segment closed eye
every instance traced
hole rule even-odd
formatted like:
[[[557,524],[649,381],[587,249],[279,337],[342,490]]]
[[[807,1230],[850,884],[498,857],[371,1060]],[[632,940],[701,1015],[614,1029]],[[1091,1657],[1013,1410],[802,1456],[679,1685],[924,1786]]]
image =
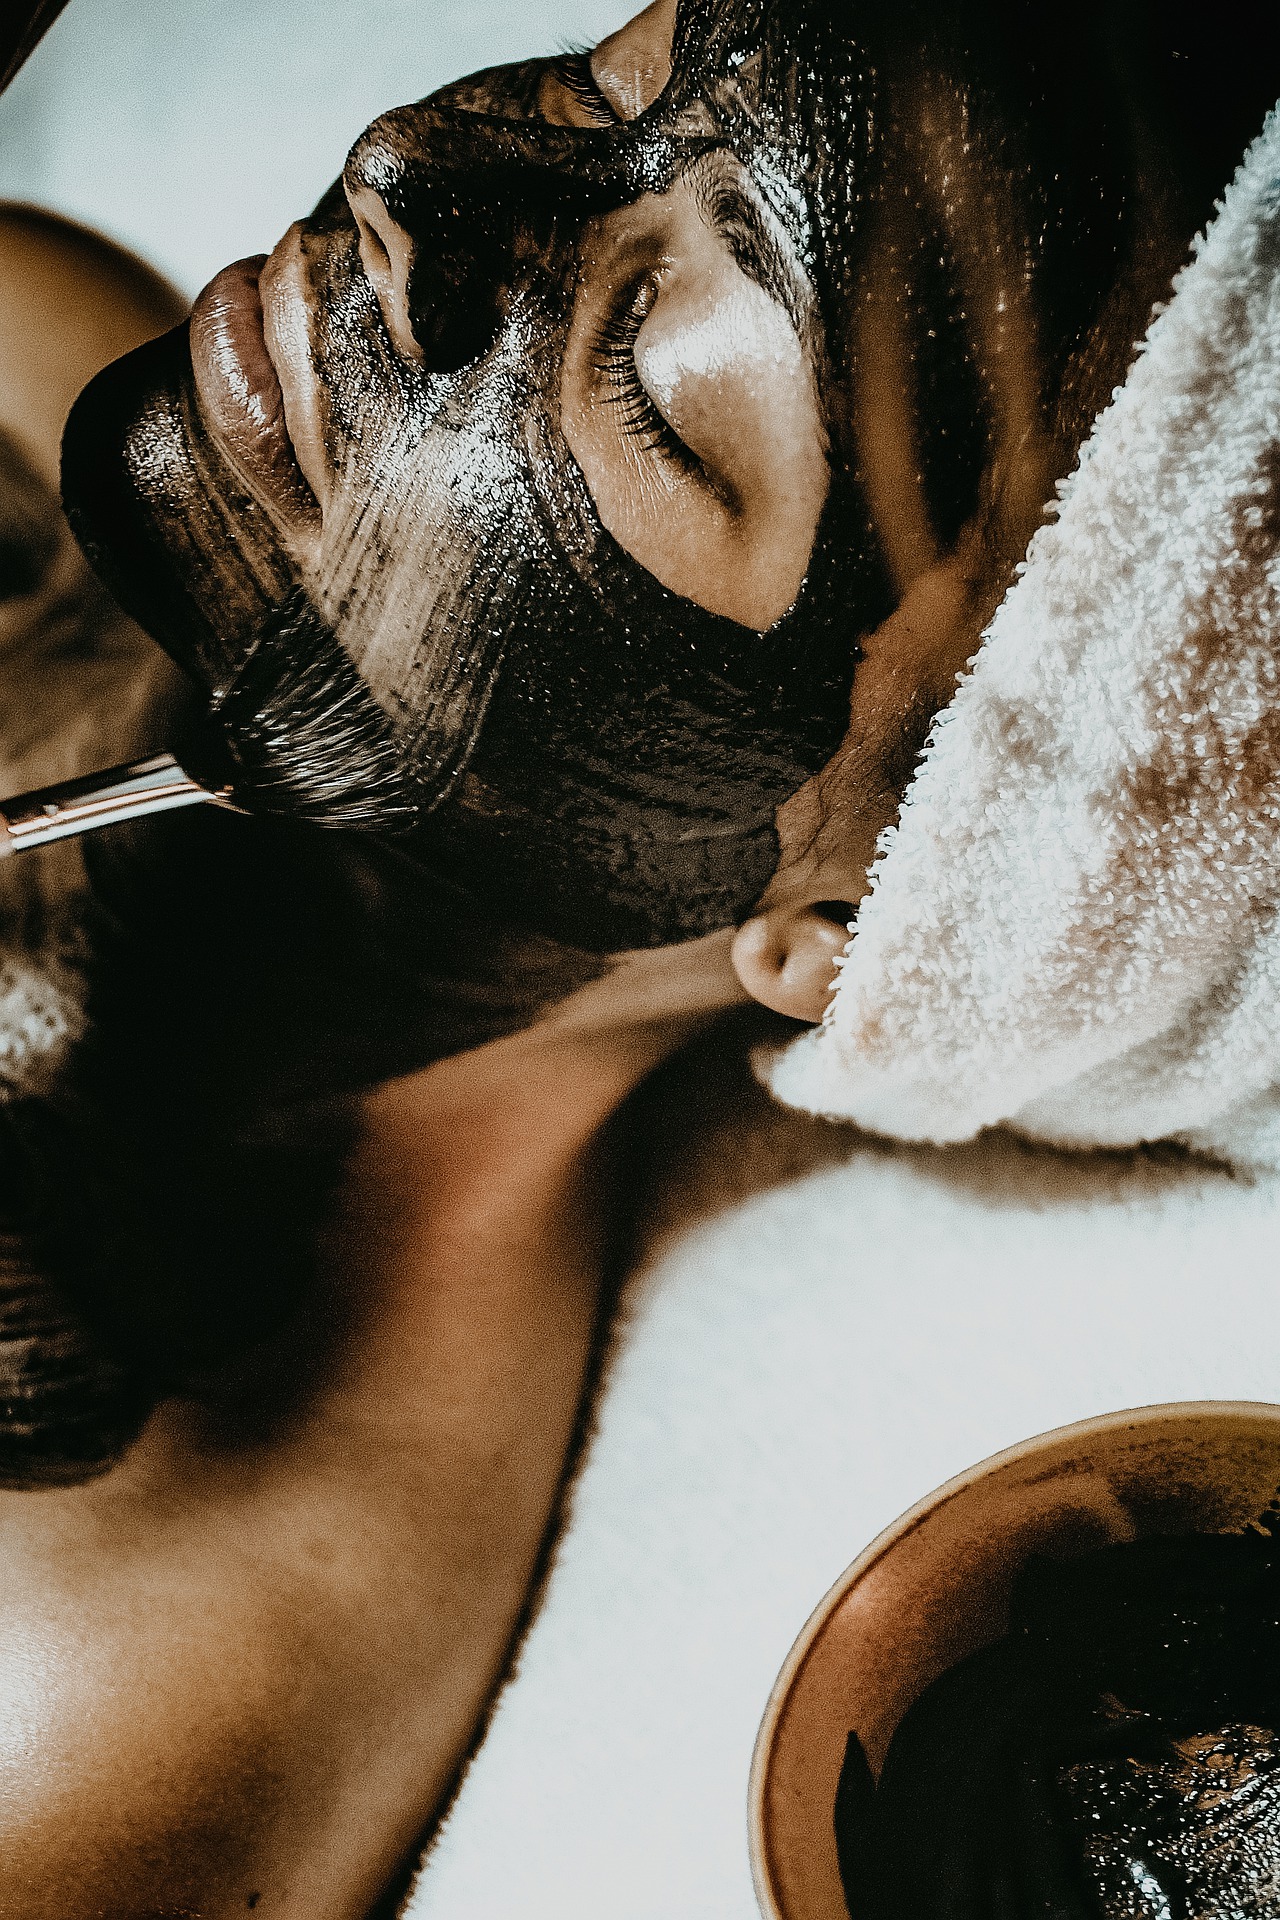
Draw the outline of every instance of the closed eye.
[[[589,50],[576,49],[562,55],[551,63],[550,71],[563,88],[573,97],[595,123],[605,127],[621,124],[619,116],[596,82],[591,69]]]
[[[581,471],[605,529],[668,589],[739,623],[764,632],[793,604],[806,572],[830,478],[826,434],[810,354],[788,311],[743,266],[709,203],[704,169],[734,162],[711,161],[684,171],[666,194],[650,195],[587,224],[579,241],[574,306],[561,369],[560,417],[567,447]]]
[[[667,420],[640,379],[634,352],[640,331],[658,292],[656,276],[648,273],[626,291],[622,299],[608,311],[596,331],[590,352],[591,364],[604,385],[606,402],[616,407],[623,431],[645,451],[655,451],[687,472],[703,473],[702,464]]]

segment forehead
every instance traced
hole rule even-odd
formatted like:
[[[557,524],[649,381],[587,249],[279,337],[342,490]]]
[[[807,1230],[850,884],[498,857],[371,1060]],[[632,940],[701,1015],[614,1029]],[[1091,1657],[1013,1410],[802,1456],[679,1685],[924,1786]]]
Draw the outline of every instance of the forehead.
[[[778,5],[775,0],[656,0],[596,43],[589,53],[590,68],[616,117],[625,123],[650,112],[670,122],[708,90],[748,102],[776,89],[794,95],[792,80],[785,77],[811,38],[806,5]],[[548,69],[580,55],[550,55],[479,70],[443,86],[430,96],[431,102],[513,117],[534,117],[545,108],[544,83]],[[810,80],[820,79],[810,59]],[[689,131],[707,129],[704,119]],[[767,50],[769,57],[763,66],[758,56]]]
[[[615,206],[637,198],[637,191],[661,192],[708,149],[720,154],[717,164],[702,168],[699,185],[710,225],[727,239],[745,271],[788,311],[798,329],[811,325],[805,288],[797,283],[796,262],[812,282],[822,249],[817,235],[823,196],[813,190],[826,155],[811,137],[811,103],[830,89],[817,59],[800,59],[806,9],[764,5],[676,6],[676,0],[657,0],[585,55],[550,57],[483,70],[444,87],[405,115],[436,111],[537,124],[546,167],[558,176],[594,174],[603,193],[615,188]],[[446,142],[456,152],[452,171],[474,171],[456,132]],[[493,124],[482,138],[499,142],[507,137]],[[581,86],[591,97],[575,110],[573,96]]]

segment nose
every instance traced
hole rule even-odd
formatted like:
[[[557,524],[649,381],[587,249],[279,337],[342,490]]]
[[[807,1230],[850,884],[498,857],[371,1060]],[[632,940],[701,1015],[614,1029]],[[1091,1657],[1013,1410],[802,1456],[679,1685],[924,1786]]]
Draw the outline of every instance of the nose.
[[[412,112],[400,108],[374,122],[353,149],[344,170],[343,185],[357,227],[361,260],[395,349],[405,358],[438,372],[452,371],[477,359],[493,339],[501,318],[501,289],[509,276],[512,241],[510,211],[487,189],[482,174],[460,170],[441,128],[419,126]]]

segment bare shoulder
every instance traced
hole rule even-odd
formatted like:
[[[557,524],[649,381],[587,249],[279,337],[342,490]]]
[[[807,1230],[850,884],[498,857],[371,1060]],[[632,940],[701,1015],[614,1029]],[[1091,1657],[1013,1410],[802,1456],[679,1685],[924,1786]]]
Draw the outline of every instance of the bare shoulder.
[[[47,484],[56,485],[57,458],[63,423],[75,396],[102,366],[182,321],[187,305],[181,293],[145,262],[99,233],[40,208],[0,200],[0,423],[15,436]]]
[[[135,1455],[97,1483],[55,1492],[0,1495],[0,1915],[29,1920],[221,1920],[251,1912],[277,1920],[363,1920],[413,1839],[424,1812],[401,1772],[413,1756],[397,1754],[398,1806],[389,1805],[377,1755],[367,1751],[379,1696],[394,1686],[395,1661],[370,1623],[388,1615],[370,1588],[372,1569],[386,1566],[375,1544],[359,1550],[358,1522],[330,1483],[319,1496],[302,1478],[285,1494],[279,1476],[219,1464],[144,1439]],[[333,1542],[345,1536],[357,1550],[337,1552]]]
[[[450,1157],[457,1131],[455,1078],[431,1069],[372,1098],[325,1256],[325,1285],[217,1406],[165,1402],[118,1465],[94,1482],[54,1492],[0,1494],[0,1920],[156,1920],[185,1914],[207,1920],[367,1920],[449,1795],[510,1660],[555,1511],[594,1323],[595,1284],[584,1262],[590,1199],[546,1235],[517,1236],[480,1163],[462,1167],[455,1207],[443,1209],[429,1174]]]

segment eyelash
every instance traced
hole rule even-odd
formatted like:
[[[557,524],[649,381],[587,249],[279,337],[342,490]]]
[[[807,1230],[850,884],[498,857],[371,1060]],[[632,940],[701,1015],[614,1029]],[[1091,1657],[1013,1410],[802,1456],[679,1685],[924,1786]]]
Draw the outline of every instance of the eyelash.
[[[591,350],[591,364],[610,388],[606,401],[618,408],[622,431],[646,451],[654,451],[685,472],[702,472],[701,462],[674,430],[643,385],[636,368],[635,349],[640,330],[652,307],[652,281],[647,278],[611,310],[598,328]]]
[[[552,71],[559,82],[585,109],[596,123],[603,126],[617,126],[618,118],[593,76],[590,65],[590,50],[574,49],[562,55],[552,62]]]

